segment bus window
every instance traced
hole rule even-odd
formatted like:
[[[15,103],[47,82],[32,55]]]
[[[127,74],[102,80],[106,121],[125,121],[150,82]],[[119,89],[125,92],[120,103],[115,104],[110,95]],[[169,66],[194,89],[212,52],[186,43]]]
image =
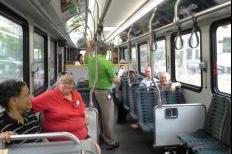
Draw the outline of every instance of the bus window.
[[[201,68],[200,69],[201,57],[201,44],[196,48],[194,48],[194,49],[189,46],[189,39],[191,34],[186,34],[181,37],[183,37],[184,45],[182,49],[180,50],[175,49],[175,76],[177,81],[193,86],[197,87],[201,87],[202,83]],[[198,31],[198,36],[200,36],[200,34]],[[197,40],[192,40],[195,41]]]
[[[34,89],[35,91],[45,86],[45,59],[44,61],[45,55],[44,56],[45,46],[45,38],[41,35],[35,32],[34,35],[34,42],[33,59],[33,63],[35,67],[35,68],[39,69],[35,72],[34,77]]]
[[[1,47],[0,54],[0,82],[1,82],[7,79],[14,79],[23,80],[23,27],[12,21],[0,15],[0,49]]]
[[[127,61],[125,62],[129,62],[129,58],[130,60],[128,50],[129,49],[125,48],[123,49],[124,59],[125,60]]]
[[[108,50],[106,56],[106,60],[111,61],[112,59],[112,51],[110,50]]]
[[[224,93],[231,94],[231,24],[227,25],[224,25],[217,28],[216,33],[216,41],[217,49],[216,47],[217,71],[217,87],[219,91]]]
[[[132,66],[134,70],[137,70],[137,62],[138,64],[137,59],[137,51],[136,47],[132,47]]]
[[[49,64],[50,62],[49,67],[49,71],[50,83],[53,84],[55,80],[56,74],[56,46],[55,42],[51,41],[50,42],[50,57]]]
[[[145,69],[148,65],[149,67],[149,62],[148,58],[149,60],[148,45],[146,44],[141,45],[139,46],[140,58],[140,70],[141,72],[145,72]]]
[[[162,72],[166,72],[167,70],[166,54],[166,41],[164,40],[159,41],[157,43],[157,48],[155,52],[154,50],[154,73],[156,74],[154,74],[156,78],[159,78],[159,73]]]

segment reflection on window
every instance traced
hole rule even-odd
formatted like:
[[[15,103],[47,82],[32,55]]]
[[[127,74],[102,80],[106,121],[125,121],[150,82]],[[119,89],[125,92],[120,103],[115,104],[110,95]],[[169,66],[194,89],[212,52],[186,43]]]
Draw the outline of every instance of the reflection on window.
[[[56,59],[55,55],[55,51],[56,47],[55,49],[55,43],[51,41],[50,44],[50,55],[49,66],[49,70],[50,84],[54,79],[55,81],[55,70],[56,72],[55,65],[55,57]]]
[[[110,50],[108,50],[106,56],[106,60],[111,61],[112,59],[112,51]]]
[[[175,50],[175,60],[176,80],[180,82],[195,86],[200,87],[201,87],[201,71],[200,67],[201,57],[201,49],[200,45],[196,48],[192,49],[189,45],[189,39],[191,34],[181,36],[183,37],[184,45],[182,49],[180,50]],[[198,36],[200,36],[200,34],[198,31]],[[195,41],[197,40],[192,40]]]
[[[217,73],[218,75],[217,80],[218,78],[217,84],[219,91],[222,92],[226,93],[231,94],[231,24],[229,25],[222,26],[217,29],[217,69]]]
[[[137,51],[136,47],[132,47],[132,66],[134,70],[137,70],[137,62],[138,64],[137,59]]]
[[[162,72],[166,72],[167,71],[166,64],[166,44],[165,40],[161,40],[163,41],[158,41],[157,44],[157,48],[155,52],[154,50],[154,69],[155,77],[158,78],[159,78],[159,74]]]
[[[9,79],[14,79],[23,80],[23,27],[7,19],[0,15],[0,64],[0,82]]]
[[[140,68],[141,72],[145,72],[145,68],[149,66],[149,59],[148,61],[149,57],[148,50],[148,45],[146,44],[139,46],[140,56]]]
[[[128,49],[124,49],[124,60],[127,62],[129,62],[129,56]]]
[[[34,41],[33,60],[34,68],[36,68],[36,71],[34,75],[34,90],[38,90],[40,88],[44,86],[45,80],[44,59],[44,44],[45,40],[44,37],[36,33],[34,33]]]

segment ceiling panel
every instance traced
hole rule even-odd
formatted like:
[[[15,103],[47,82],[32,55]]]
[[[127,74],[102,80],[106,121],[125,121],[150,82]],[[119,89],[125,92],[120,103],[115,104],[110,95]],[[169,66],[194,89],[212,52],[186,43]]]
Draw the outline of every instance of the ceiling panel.
[[[149,0],[113,0],[105,18],[104,23],[104,27],[113,27],[117,28],[118,27],[123,23],[135,12],[146,2]],[[105,33],[106,36],[106,38],[109,33],[109,31]]]

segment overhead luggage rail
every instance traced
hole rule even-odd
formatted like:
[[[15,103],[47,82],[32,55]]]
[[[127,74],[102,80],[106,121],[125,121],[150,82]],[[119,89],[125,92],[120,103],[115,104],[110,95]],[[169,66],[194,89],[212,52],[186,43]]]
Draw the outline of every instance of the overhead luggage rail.
[[[152,33],[156,33],[167,29],[169,30],[173,28],[176,28],[176,22],[183,23],[187,22],[192,20],[193,16],[199,19],[197,20],[200,21],[200,17],[202,17],[215,12],[222,10],[226,8],[231,7],[231,1],[225,3],[208,9],[195,14],[192,16],[187,17],[183,19],[181,19],[177,21],[167,25],[160,28],[158,28],[152,31]],[[150,32],[146,33],[140,36],[136,37],[132,39],[131,38],[131,42],[135,41],[148,36],[149,34],[150,36]],[[124,43],[119,46],[124,46],[128,43]]]

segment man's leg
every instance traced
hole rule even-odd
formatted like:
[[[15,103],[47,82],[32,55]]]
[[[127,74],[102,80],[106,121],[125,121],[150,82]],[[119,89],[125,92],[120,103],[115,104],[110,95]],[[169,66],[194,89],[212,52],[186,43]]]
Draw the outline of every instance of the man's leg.
[[[103,125],[102,130],[104,132],[102,132],[105,139],[108,144],[113,144],[115,143],[114,136],[114,104],[112,99],[110,100],[107,99],[108,93],[108,91],[106,90],[96,90],[95,92],[96,98],[98,102],[100,109],[101,115],[102,127]]]

